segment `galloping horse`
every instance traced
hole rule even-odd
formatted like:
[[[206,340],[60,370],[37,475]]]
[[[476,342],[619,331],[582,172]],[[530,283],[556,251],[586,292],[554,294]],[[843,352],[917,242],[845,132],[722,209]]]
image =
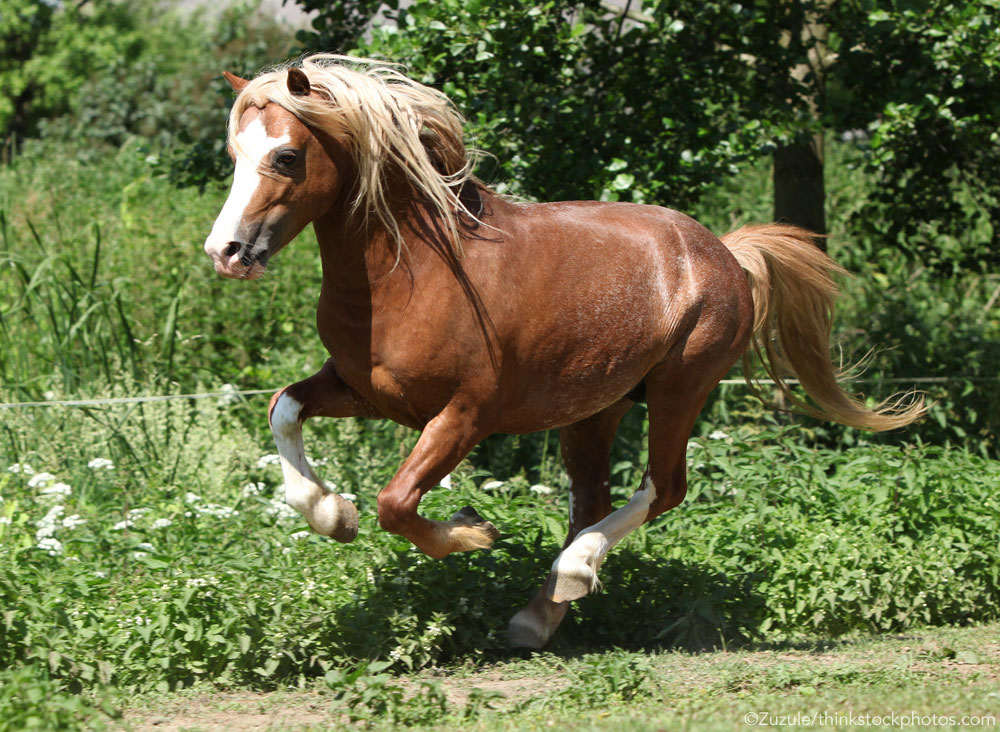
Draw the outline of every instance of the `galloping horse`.
[[[431,557],[490,547],[500,532],[469,506],[442,522],[418,515],[418,504],[482,439],[494,432],[522,433],[560,427],[561,452],[570,481],[569,537],[537,595],[511,620],[508,635],[514,645],[542,647],[574,601],[596,588],[598,570],[609,550],[632,530],[682,502],[686,492],[685,448],[691,429],[708,395],[737,359],[756,352],[788,401],[838,422],[874,431],[906,426],[925,411],[921,400],[896,398],[871,409],[839,388],[828,345],[837,267],[801,229],[780,225],[748,226],[718,238],[685,214],[657,206],[594,202],[522,203],[500,196],[474,178],[463,138],[463,120],[444,95],[404,76],[394,66],[340,56],[318,55],[249,81],[225,74],[238,95],[229,119],[229,149],[236,165],[232,190],[204,246],[219,275],[248,279],[261,277],[274,255],[312,221],[321,250],[322,278],[317,314],[318,332],[331,357],[315,375],[277,391],[270,403],[269,420],[281,459],[288,503],[302,513],[313,530],[345,543],[356,538],[358,522],[355,506],[325,487],[307,462],[300,425],[312,416],[387,418],[421,431],[419,441],[377,499],[379,525],[406,538]],[[626,505],[613,511],[609,489],[609,452],[618,424],[631,405],[643,399],[649,407],[649,463],[638,490]],[[783,377],[796,376],[816,406],[795,399]]]

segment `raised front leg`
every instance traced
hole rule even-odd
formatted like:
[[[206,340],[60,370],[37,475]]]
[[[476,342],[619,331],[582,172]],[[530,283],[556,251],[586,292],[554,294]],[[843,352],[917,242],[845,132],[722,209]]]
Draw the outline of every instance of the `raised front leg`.
[[[269,421],[280,458],[284,478],[286,502],[301,513],[314,531],[344,543],[353,542],[358,530],[357,510],[354,505],[337,494],[328,490],[322,480],[318,478],[306,458],[301,430],[302,422],[313,416],[345,417],[354,416],[379,416],[373,406],[344,384],[337,374],[332,361],[328,361],[316,374],[279,391],[272,397],[269,408]]]
[[[390,482],[378,495],[378,515],[381,526],[388,531],[404,536],[426,554],[437,559],[454,552],[489,548],[499,536],[497,529],[470,507],[463,508],[447,521],[430,520],[418,515],[417,509],[422,496],[453,470],[486,433],[476,427],[475,416],[460,406],[451,405],[427,424],[413,450]]]
[[[563,549],[570,545],[579,532],[603,519],[612,511],[610,492],[610,451],[619,422],[633,403],[628,400],[624,400],[580,422],[563,428],[560,432],[562,458],[570,480],[569,530]],[[555,576],[550,573],[540,589],[526,607],[513,616],[508,627],[508,638],[513,646],[540,648],[546,643],[563,619],[569,607],[569,602],[553,600]]]

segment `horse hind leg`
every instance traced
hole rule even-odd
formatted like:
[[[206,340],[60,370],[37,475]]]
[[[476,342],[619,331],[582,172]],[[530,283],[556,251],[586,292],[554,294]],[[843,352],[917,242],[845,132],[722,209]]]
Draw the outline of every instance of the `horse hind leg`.
[[[563,548],[567,548],[581,531],[605,518],[613,510],[610,495],[610,453],[613,440],[621,419],[634,402],[624,399],[600,413],[562,429],[560,433],[561,454],[570,482],[569,532]],[[539,648],[544,646],[563,619],[568,609],[568,602],[555,602],[549,597],[554,576],[551,572],[531,601],[511,619],[507,632],[510,643],[518,647]]]
[[[662,367],[653,371],[646,380],[649,415],[649,463],[639,488],[627,504],[580,532],[569,546],[565,548],[553,564],[552,575],[547,587],[548,597],[552,602],[563,603],[578,599],[598,588],[598,571],[609,551],[626,536],[641,525],[682,502],[687,490],[685,457],[687,440],[707,396],[724,372],[718,362],[714,369],[704,370],[688,367],[683,371],[689,378],[677,378],[678,370]]]

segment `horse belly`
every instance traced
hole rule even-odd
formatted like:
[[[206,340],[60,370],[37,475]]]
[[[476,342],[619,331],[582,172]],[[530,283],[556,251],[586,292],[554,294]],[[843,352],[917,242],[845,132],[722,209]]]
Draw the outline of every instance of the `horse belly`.
[[[529,357],[519,361],[515,374],[509,374],[504,387],[503,432],[527,432],[567,425],[591,415],[618,401],[635,388],[670,348],[670,340],[662,331],[662,309],[643,312],[633,308],[607,320],[576,320],[568,317],[562,325],[534,344]]]

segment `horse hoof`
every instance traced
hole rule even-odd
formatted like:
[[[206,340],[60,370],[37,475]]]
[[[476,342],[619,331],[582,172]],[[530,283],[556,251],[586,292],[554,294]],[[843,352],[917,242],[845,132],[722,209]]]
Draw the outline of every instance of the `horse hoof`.
[[[485,534],[488,538],[491,544],[500,538],[500,533],[493,524],[485,519],[471,506],[467,506],[454,513],[450,520],[455,523],[474,527]]]
[[[471,506],[466,506],[459,510],[451,517],[450,521],[472,525],[484,523],[487,521]]]
[[[546,644],[550,636],[549,630],[539,623],[537,617],[527,609],[518,612],[510,621],[507,630],[507,637],[511,646],[517,648],[540,649]]]

